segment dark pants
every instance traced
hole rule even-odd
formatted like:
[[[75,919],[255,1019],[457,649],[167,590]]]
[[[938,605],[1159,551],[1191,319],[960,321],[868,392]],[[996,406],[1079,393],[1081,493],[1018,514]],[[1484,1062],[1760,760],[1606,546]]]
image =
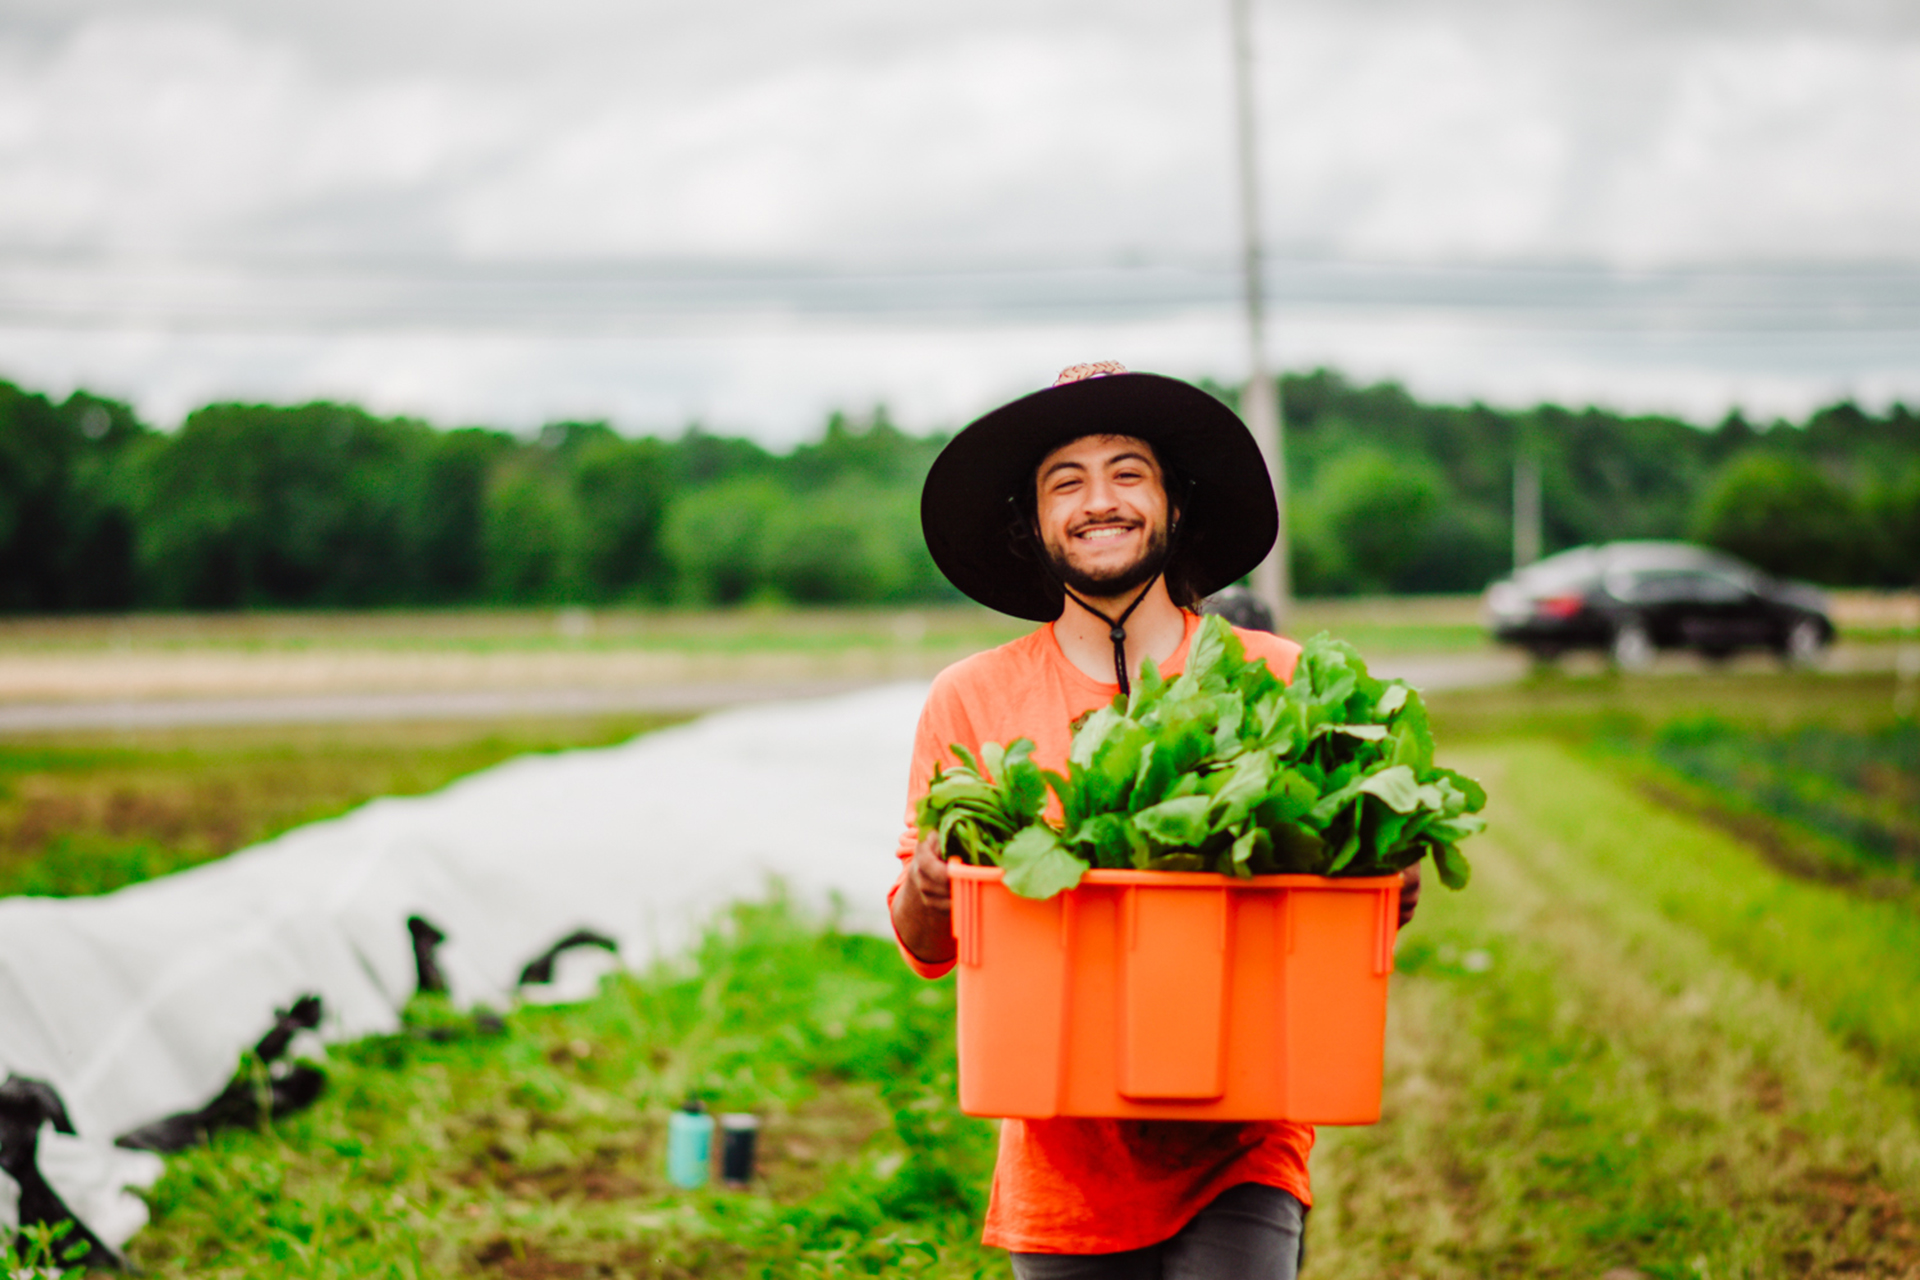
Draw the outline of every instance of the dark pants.
[[[1304,1252],[1304,1207],[1295,1197],[1281,1189],[1245,1182],[1222,1192],[1172,1238],[1157,1245],[1120,1253],[1081,1255],[1014,1253],[1010,1257],[1017,1280],[1295,1280]]]

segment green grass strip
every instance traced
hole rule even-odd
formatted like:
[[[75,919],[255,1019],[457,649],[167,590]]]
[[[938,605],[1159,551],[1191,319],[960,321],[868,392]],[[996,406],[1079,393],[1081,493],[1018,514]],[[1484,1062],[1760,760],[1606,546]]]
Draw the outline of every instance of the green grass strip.
[[[1502,798],[1536,830],[1584,851],[1610,876],[1638,887],[1666,916],[1698,930],[1742,966],[1788,990],[1843,1041],[1883,1063],[1894,1080],[1920,1085],[1920,916],[1904,904],[1864,899],[1836,887],[1794,880],[1768,866],[1737,840],[1641,800],[1592,761],[1556,744],[1541,742],[1510,749],[1511,758],[1525,761],[1509,776],[1516,782]]]

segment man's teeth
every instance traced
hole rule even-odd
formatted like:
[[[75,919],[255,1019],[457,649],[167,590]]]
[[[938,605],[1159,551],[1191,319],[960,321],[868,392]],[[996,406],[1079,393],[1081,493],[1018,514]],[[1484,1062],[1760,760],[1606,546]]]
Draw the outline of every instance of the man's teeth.
[[[1106,539],[1121,536],[1131,531],[1126,528],[1107,527],[1094,529],[1082,532],[1079,536],[1084,539],[1092,540],[1099,539]]]

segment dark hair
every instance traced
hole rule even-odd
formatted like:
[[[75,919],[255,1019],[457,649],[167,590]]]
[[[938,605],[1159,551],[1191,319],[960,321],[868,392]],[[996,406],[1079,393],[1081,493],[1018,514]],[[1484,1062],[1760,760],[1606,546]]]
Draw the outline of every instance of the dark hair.
[[[1181,609],[1198,613],[1203,598],[1193,580],[1185,520],[1195,489],[1192,479],[1171,464],[1153,442],[1143,439],[1159,468],[1170,514],[1169,556],[1162,575],[1173,603]],[[1026,470],[1027,482],[1014,494],[1009,496],[1008,545],[1015,558],[1031,567],[1038,578],[1053,587],[1059,586],[1037,534],[1037,508],[1036,475],[1043,456]]]

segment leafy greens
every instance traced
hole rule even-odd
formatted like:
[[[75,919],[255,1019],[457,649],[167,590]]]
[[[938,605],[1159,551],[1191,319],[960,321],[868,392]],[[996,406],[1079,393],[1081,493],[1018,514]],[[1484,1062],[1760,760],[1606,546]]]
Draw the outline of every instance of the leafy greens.
[[[1007,888],[1029,898],[1045,898],[1075,885],[1089,868],[1220,872],[1240,877],[1278,873],[1360,876],[1389,874],[1431,855],[1443,884],[1464,888],[1471,871],[1457,843],[1483,829],[1484,790],[1471,778],[1433,764],[1433,738],[1419,693],[1403,681],[1374,679],[1353,647],[1323,634],[1306,643],[1290,685],[1252,658],[1223,619],[1209,616],[1195,635],[1185,672],[1166,681],[1149,658],[1130,692],[1075,722],[1065,778],[1032,763],[1030,740],[983,745],[978,757],[955,745],[959,766],[937,770],[916,814],[922,832],[938,830],[948,855],[1004,869]],[[1057,828],[1042,818],[1049,787],[1059,799],[1063,819]]]

